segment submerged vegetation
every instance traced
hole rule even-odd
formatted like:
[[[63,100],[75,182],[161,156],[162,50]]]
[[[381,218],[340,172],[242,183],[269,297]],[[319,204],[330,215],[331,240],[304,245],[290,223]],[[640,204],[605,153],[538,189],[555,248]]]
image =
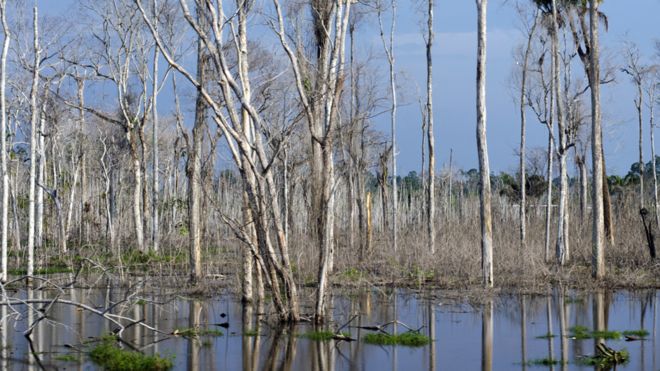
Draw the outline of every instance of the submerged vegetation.
[[[173,367],[172,357],[168,358],[163,358],[158,355],[149,356],[139,352],[121,349],[117,343],[117,339],[113,336],[107,336],[102,338],[100,343],[93,348],[89,354],[91,359],[97,364],[106,370],[111,371],[159,371],[168,370]]]

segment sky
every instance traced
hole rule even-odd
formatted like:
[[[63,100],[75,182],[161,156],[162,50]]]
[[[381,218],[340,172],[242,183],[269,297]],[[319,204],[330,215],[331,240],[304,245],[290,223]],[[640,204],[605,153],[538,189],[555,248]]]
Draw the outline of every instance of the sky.
[[[434,59],[434,105],[436,162],[439,170],[448,165],[450,149],[453,153],[453,166],[467,170],[478,166],[476,143],[475,81],[476,65],[476,4],[470,0],[436,0]],[[516,14],[512,6],[512,1],[490,0],[488,12],[487,101],[488,142],[491,170],[497,173],[503,171],[512,173],[517,170],[517,149],[519,145],[519,117],[517,105],[510,86],[513,63],[513,51],[523,40]],[[425,21],[425,15],[416,9],[417,0],[398,0],[397,28],[395,36],[396,70],[404,104],[399,108],[397,119],[397,163],[400,175],[413,170],[420,172],[421,164],[421,121],[417,94],[425,94],[426,64],[424,45],[420,23]],[[633,102],[635,91],[627,76],[617,72],[615,83],[605,85],[602,89],[602,102],[604,126],[604,142],[608,173],[624,175],[638,156],[636,111]],[[621,63],[619,56],[625,40],[631,40],[638,44],[642,55],[650,58],[654,52],[654,40],[660,39],[660,29],[657,18],[660,13],[660,0],[635,0],[633,8],[630,1],[606,0],[600,8],[608,16],[609,31],[601,30],[601,55],[611,63]],[[65,16],[75,11],[77,0],[38,0],[41,15]],[[528,148],[545,147],[547,142],[547,130],[528,112]],[[360,29],[366,48],[380,53],[382,49],[376,22],[370,21]],[[390,134],[389,114],[375,120],[373,127]],[[645,160],[650,160],[648,128],[644,128]]]

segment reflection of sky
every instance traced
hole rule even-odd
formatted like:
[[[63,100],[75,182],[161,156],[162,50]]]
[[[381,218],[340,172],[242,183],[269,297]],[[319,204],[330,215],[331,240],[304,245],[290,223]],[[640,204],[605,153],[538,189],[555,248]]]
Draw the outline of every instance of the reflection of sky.
[[[477,166],[475,131],[475,100],[476,9],[474,1],[464,0],[436,1],[436,39],[434,55],[434,90],[437,164],[440,168],[449,160],[449,150],[453,148],[455,165],[467,169]],[[509,86],[512,64],[512,49],[521,41],[517,27],[518,22],[511,7],[501,1],[491,1],[489,7],[488,92],[488,124],[491,165],[495,171],[515,171],[517,162],[514,153],[518,147],[519,127],[518,113]],[[396,49],[397,67],[403,103],[398,115],[399,169],[403,175],[411,170],[419,170],[421,134],[417,92],[425,93],[425,57],[420,26],[424,2],[400,0]],[[633,104],[634,90],[627,77],[619,74],[616,83],[608,85],[602,90],[603,115],[605,124],[605,143],[608,171],[625,174],[637,157],[637,137],[635,113]],[[603,57],[611,56],[617,60],[623,39],[631,39],[638,43],[646,56],[651,55],[653,40],[659,38],[657,16],[660,12],[660,3],[656,0],[636,0],[633,7],[630,2],[610,0],[603,3],[601,9],[609,18],[609,32],[602,34]],[[382,53],[382,46],[376,30],[377,24],[372,20],[360,29],[362,50]],[[546,146],[546,132],[544,127],[534,121],[529,112],[528,147]],[[67,14],[75,0],[38,0],[44,14]],[[388,115],[384,115],[376,121],[376,128],[389,133]],[[645,158],[649,160],[648,128],[644,128]],[[270,1],[263,0],[264,6],[270,6]],[[163,92],[165,102],[168,94]],[[578,65],[576,71],[583,70]]]
[[[368,345],[361,342],[319,343],[297,337],[293,338],[262,323],[259,337],[241,337],[241,305],[229,296],[195,302],[181,299],[157,306],[151,304],[120,306],[113,311],[134,318],[143,318],[146,323],[166,332],[197,327],[218,329],[213,325],[228,320],[229,326],[221,337],[201,337],[194,340],[155,334],[137,326],[125,330],[124,337],[148,354],[175,355],[175,369],[243,370],[244,361],[254,356],[259,362],[258,370],[274,360],[277,370],[288,355],[293,357],[291,371],[320,369],[327,370],[479,370],[482,362],[482,311],[479,305],[473,307],[459,299],[449,299],[441,292],[434,293],[434,300],[425,300],[411,294],[398,295],[396,303],[379,292],[334,297],[335,328],[347,322],[354,314],[361,313],[350,326],[378,326],[397,319],[413,328],[421,328],[428,335],[430,318],[434,319],[434,342],[431,346],[416,348]],[[607,345],[618,350],[625,348],[630,352],[630,361],[624,368],[629,370],[658,369],[660,345],[652,336],[660,329],[657,306],[660,302],[659,292],[648,291],[640,294],[622,293],[604,296],[606,329],[620,331],[644,328],[651,334],[647,341],[627,342],[620,340],[608,340]],[[116,326],[102,323],[99,316],[64,305],[55,305],[49,313],[49,320],[38,324],[32,336],[37,351],[46,365],[52,365],[55,357],[62,354],[78,355],[74,349],[81,347],[80,343],[107,332]],[[522,368],[521,325],[521,299],[517,296],[499,296],[494,299],[492,353],[492,370],[512,370]],[[526,328],[526,361],[532,361],[550,357],[561,360],[559,299],[555,294],[549,302],[552,333],[556,335],[552,341],[553,355],[548,352],[548,339],[537,338],[548,333],[548,298],[540,296],[525,296]],[[14,305],[15,309],[25,314],[17,325],[12,319],[2,331],[3,353],[10,360],[0,361],[0,368],[21,369],[29,354],[23,333],[27,318],[24,306]],[[577,325],[593,328],[594,305],[592,293],[570,294],[565,301],[567,328]],[[567,341],[568,369],[580,369],[575,363],[577,355],[594,354],[594,340]],[[92,303],[100,310],[107,304],[105,290],[72,290],[71,300]],[[370,332],[352,327],[343,329],[356,338]],[[122,293],[112,291],[107,298],[112,302],[124,297]],[[36,299],[50,297],[49,292],[37,291],[32,296]],[[302,324],[291,331],[298,334],[311,330]],[[93,369],[93,364],[88,360],[84,362],[84,369]],[[251,346],[255,341],[260,344],[256,349]],[[277,331],[282,334],[275,343]],[[429,367],[432,358],[436,368]],[[406,331],[400,324],[397,331]],[[393,331],[391,326],[384,328],[389,332]],[[24,291],[16,296],[26,297]],[[2,315],[9,312],[5,306]]]

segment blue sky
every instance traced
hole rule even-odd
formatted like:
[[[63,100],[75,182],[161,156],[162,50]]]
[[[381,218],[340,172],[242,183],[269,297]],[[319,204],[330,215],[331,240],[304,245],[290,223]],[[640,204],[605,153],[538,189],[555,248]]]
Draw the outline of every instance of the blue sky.
[[[477,167],[475,125],[476,5],[472,0],[436,0],[435,24],[436,40],[434,48],[434,93],[436,150],[438,170],[449,161],[449,151],[453,149],[455,166],[466,169]],[[518,110],[509,87],[513,61],[513,50],[522,40],[514,10],[509,2],[491,0],[489,4],[488,25],[488,143],[492,170],[512,172],[518,167],[515,155],[519,139],[519,125]],[[418,0],[399,0],[399,13],[397,18],[396,51],[398,80],[405,85],[401,88],[409,105],[401,106],[398,116],[398,165],[401,175],[420,168],[421,125],[415,86],[424,94],[425,78],[425,54],[420,28],[423,14],[415,10]],[[634,89],[626,76],[618,74],[616,83],[604,86],[602,100],[605,134],[605,145],[608,173],[625,174],[637,156],[636,114],[633,103]],[[609,31],[601,36],[602,54],[615,59],[609,62],[617,63],[624,39],[638,43],[643,55],[652,56],[654,40],[660,39],[660,29],[657,18],[660,13],[660,0],[634,0],[635,7],[631,7],[631,1],[606,0],[600,8],[609,17]],[[70,15],[77,2],[72,0],[39,0],[40,15]],[[529,113],[528,147],[546,146],[547,138],[546,129],[534,121]],[[382,49],[375,24],[372,20],[361,29],[366,46],[379,53]],[[389,134],[389,119],[385,115],[374,122],[375,127]],[[647,127],[644,131],[645,159],[650,159]]]

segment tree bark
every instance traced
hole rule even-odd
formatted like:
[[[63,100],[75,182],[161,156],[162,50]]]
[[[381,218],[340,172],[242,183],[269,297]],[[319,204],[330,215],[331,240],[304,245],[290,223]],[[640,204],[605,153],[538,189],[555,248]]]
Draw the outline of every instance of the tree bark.
[[[7,118],[6,114],[7,110],[6,97],[6,73],[7,57],[11,35],[7,21],[7,15],[6,0],[0,0],[0,13],[4,36],[2,52],[0,63],[0,137],[1,148],[0,151],[2,178],[2,214],[0,222],[1,226],[1,231],[0,240],[1,238],[2,269],[0,281],[7,282],[8,254],[8,226],[9,192],[9,177],[7,151]]]
[[[39,116],[39,111],[37,105],[37,101],[39,78],[40,48],[39,44],[38,21],[38,10],[36,4],[33,9],[34,61],[34,67],[30,97],[31,122],[30,147],[30,167],[29,190],[29,208],[28,231],[28,247],[27,276],[33,276],[34,272],[34,253],[35,235],[36,217],[35,213],[36,209],[36,193],[37,149],[37,127]]]
[[[561,266],[565,265],[568,255],[568,213],[567,209],[568,203],[568,182],[567,165],[568,145],[567,130],[564,115],[564,104],[561,92],[560,67],[559,42],[558,10],[556,0],[552,0],[552,25],[552,55],[553,93],[555,97],[556,107],[556,114],[559,136],[559,144],[557,149],[557,153],[559,158],[560,184],[560,188],[559,211],[557,229],[556,254],[557,263]]]
[[[482,273],[483,283],[485,287],[489,288],[493,287],[493,257],[492,234],[491,199],[490,175],[486,131],[486,51],[487,43],[487,0],[475,0],[477,5],[478,21],[477,66],[476,83],[477,97],[476,101],[477,119],[477,140],[480,174],[480,182],[479,186],[480,200],[482,264]]]
[[[598,0],[589,0],[590,31],[591,47],[590,60],[591,84],[592,144],[593,185],[592,190],[592,216],[593,220],[592,229],[592,274],[595,279],[602,279],[605,273],[604,254],[604,223],[604,213],[603,196],[604,180],[603,178],[604,170],[602,139],[600,95],[600,78],[598,14]]]
[[[520,239],[521,249],[526,248],[526,113],[527,103],[526,99],[527,79],[529,60],[532,50],[532,42],[538,22],[538,10],[534,16],[534,23],[529,31],[523,59],[520,94],[520,117],[521,123],[520,146],[520,157],[519,161],[520,173],[520,208],[519,212],[520,226]]]
[[[426,51],[427,63],[427,135],[429,154],[429,158],[428,171],[429,181],[427,189],[427,218],[428,248],[432,255],[435,253],[435,148],[433,108],[433,95],[432,86],[433,76],[432,49],[434,37],[433,22],[433,14],[434,0],[428,0],[428,18]]]
[[[154,251],[159,251],[159,245],[160,231],[159,222],[159,190],[160,186],[159,181],[159,158],[158,139],[159,131],[157,99],[158,93],[158,74],[159,52],[158,46],[154,45],[153,67],[152,80],[152,109],[153,131],[152,143],[153,163],[152,207],[152,245]],[[154,17],[157,18],[157,12],[158,0],[153,0],[153,9]]]
[[[200,210],[202,187],[201,170],[202,144],[204,133],[206,126],[206,119],[207,105],[201,93],[202,88],[205,84],[207,80],[207,60],[204,42],[200,36],[197,42],[197,74],[196,78],[200,85],[196,97],[194,126],[192,132],[192,148],[189,148],[189,153],[187,165],[188,185],[188,218],[190,243],[189,247],[190,251],[190,279],[191,283],[196,283],[200,280],[202,275],[201,266],[201,229]],[[203,7],[197,7],[197,20],[204,33],[208,31],[209,27]]]
[[[660,231],[660,219],[658,197],[656,162],[654,135],[655,123],[654,125],[655,92],[657,88],[657,84],[654,80],[648,89],[648,101],[647,105],[649,112],[649,123],[650,135],[651,153],[652,157],[651,162],[652,166],[653,192],[653,197],[656,225],[657,230]]]

